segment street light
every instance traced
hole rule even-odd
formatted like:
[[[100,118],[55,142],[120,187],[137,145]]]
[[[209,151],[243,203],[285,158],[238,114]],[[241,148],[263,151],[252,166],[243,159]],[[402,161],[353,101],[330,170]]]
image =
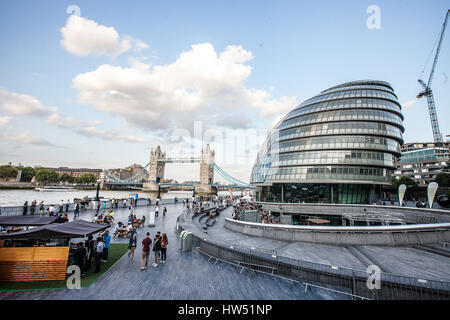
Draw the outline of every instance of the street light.
[[[96,198],[94,199],[97,201],[99,201],[99,192],[101,181],[99,178],[97,181],[97,182]]]
[[[158,181],[158,192],[157,199],[160,200],[160,184]]]

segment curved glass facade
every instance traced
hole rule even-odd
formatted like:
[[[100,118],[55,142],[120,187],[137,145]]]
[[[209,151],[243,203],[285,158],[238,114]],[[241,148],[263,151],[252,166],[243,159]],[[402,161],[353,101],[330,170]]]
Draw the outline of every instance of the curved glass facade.
[[[252,171],[251,182],[257,189],[256,196],[259,201],[286,202],[363,203],[374,203],[380,195],[383,185],[389,185],[392,174],[396,167],[396,157],[400,157],[400,146],[403,142],[402,135],[404,131],[401,107],[391,86],[387,82],[379,81],[365,80],[351,82],[333,87],[302,103],[286,115],[272,131],[261,148]]]

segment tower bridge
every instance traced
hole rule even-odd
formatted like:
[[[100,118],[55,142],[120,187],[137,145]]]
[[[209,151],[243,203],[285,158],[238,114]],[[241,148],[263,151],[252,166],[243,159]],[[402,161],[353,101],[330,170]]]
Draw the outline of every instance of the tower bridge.
[[[202,149],[200,157],[187,157],[167,158],[166,153],[161,150],[160,146],[150,152],[150,161],[136,174],[126,179],[121,179],[113,175],[105,174],[102,184],[109,187],[123,187],[131,189],[142,188],[142,191],[160,193],[161,187],[164,190],[170,187],[178,186],[191,188],[196,195],[208,196],[217,194],[217,190],[236,189],[254,189],[249,184],[233,177],[220,168],[215,162],[215,151],[211,150],[208,143],[205,149]],[[194,184],[183,184],[163,183],[165,171],[165,165],[168,163],[200,163],[200,183]],[[214,184],[214,171],[231,184],[227,185],[221,184],[220,185]]]

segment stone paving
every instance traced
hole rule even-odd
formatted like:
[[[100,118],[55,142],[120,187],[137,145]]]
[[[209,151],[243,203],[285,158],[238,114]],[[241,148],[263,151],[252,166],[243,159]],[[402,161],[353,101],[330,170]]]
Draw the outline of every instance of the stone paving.
[[[146,227],[138,231],[138,247],[133,261],[125,255],[116,264],[89,287],[78,290],[74,289],[17,291],[0,292],[0,299],[30,300],[39,299],[79,299],[100,300],[111,299],[154,300],[191,299],[198,300],[207,299],[243,299],[258,300],[271,299],[275,300],[282,299],[306,300],[313,299],[348,299],[348,296],[317,288],[309,288],[306,292],[303,285],[293,285],[290,281],[267,275],[246,271],[240,273],[240,269],[223,262],[215,264],[196,251],[182,253],[178,248],[177,235],[175,230],[176,218],[183,211],[182,204],[169,204],[167,214],[164,218],[161,211],[154,227]],[[169,238],[169,243],[167,255],[167,263],[155,267],[149,266],[148,270],[140,271],[141,242],[148,230],[151,234],[152,239],[157,231],[166,232]],[[119,208],[115,210],[115,221],[127,222],[128,210]],[[145,214],[148,222],[150,208],[154,208],[153,204],[151,207],[137,207],[135,211],[138,218]],[[95,212],[89,211],[80,213],[81,219],[91,221]],[[113,239],[111,243],[128,242],[128,239]],[[257,243],[257,239],[252,239]]]
[[[367,266],[373,264],[377,265],[386,272],[409,277],[415,277],[423,279],[450,281],[450,258],[443,255],[427,252],[418,248],[410,247],[368,246],[340,246],[299,242],[286,242],[241,234],[224,228],[225,218],[231,218],[232,214],[231,207],[219,215],[216,222],[212,228],[208,228],[207,233],[203,231],[195,219],[187,218],[185,224],[189,230],[193,230],[197,234],[213,242],[224,243],[231,245],[240,245],[275,250],[278,256],[286,257],[328,265],[343,267],[361,270],[366,270]],[[446,250],[441,246],[440,250]],[[361,254],[364,259],[359,258]]]

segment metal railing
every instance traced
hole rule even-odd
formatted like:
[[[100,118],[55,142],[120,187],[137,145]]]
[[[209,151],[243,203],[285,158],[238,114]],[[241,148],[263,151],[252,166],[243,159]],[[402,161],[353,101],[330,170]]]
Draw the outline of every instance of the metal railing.
[[[355,299],[376,299],[386,300],[405,299],[409,300],[420,299],[450,299],[450,282],[420,278],[384,273],[380,273],[380,289],[368,289],[368,279],[371,274],[366,271],[346,267],[323,264],[279,256],[276,251],[247,246],[214,242],[193,234],[193,242],[200,252],[216,259],[247,269],[284,278],[304,284],[317,287],[351,296]],[[184,229],[180,215],[177,219],[177,231],[180,232]]]

